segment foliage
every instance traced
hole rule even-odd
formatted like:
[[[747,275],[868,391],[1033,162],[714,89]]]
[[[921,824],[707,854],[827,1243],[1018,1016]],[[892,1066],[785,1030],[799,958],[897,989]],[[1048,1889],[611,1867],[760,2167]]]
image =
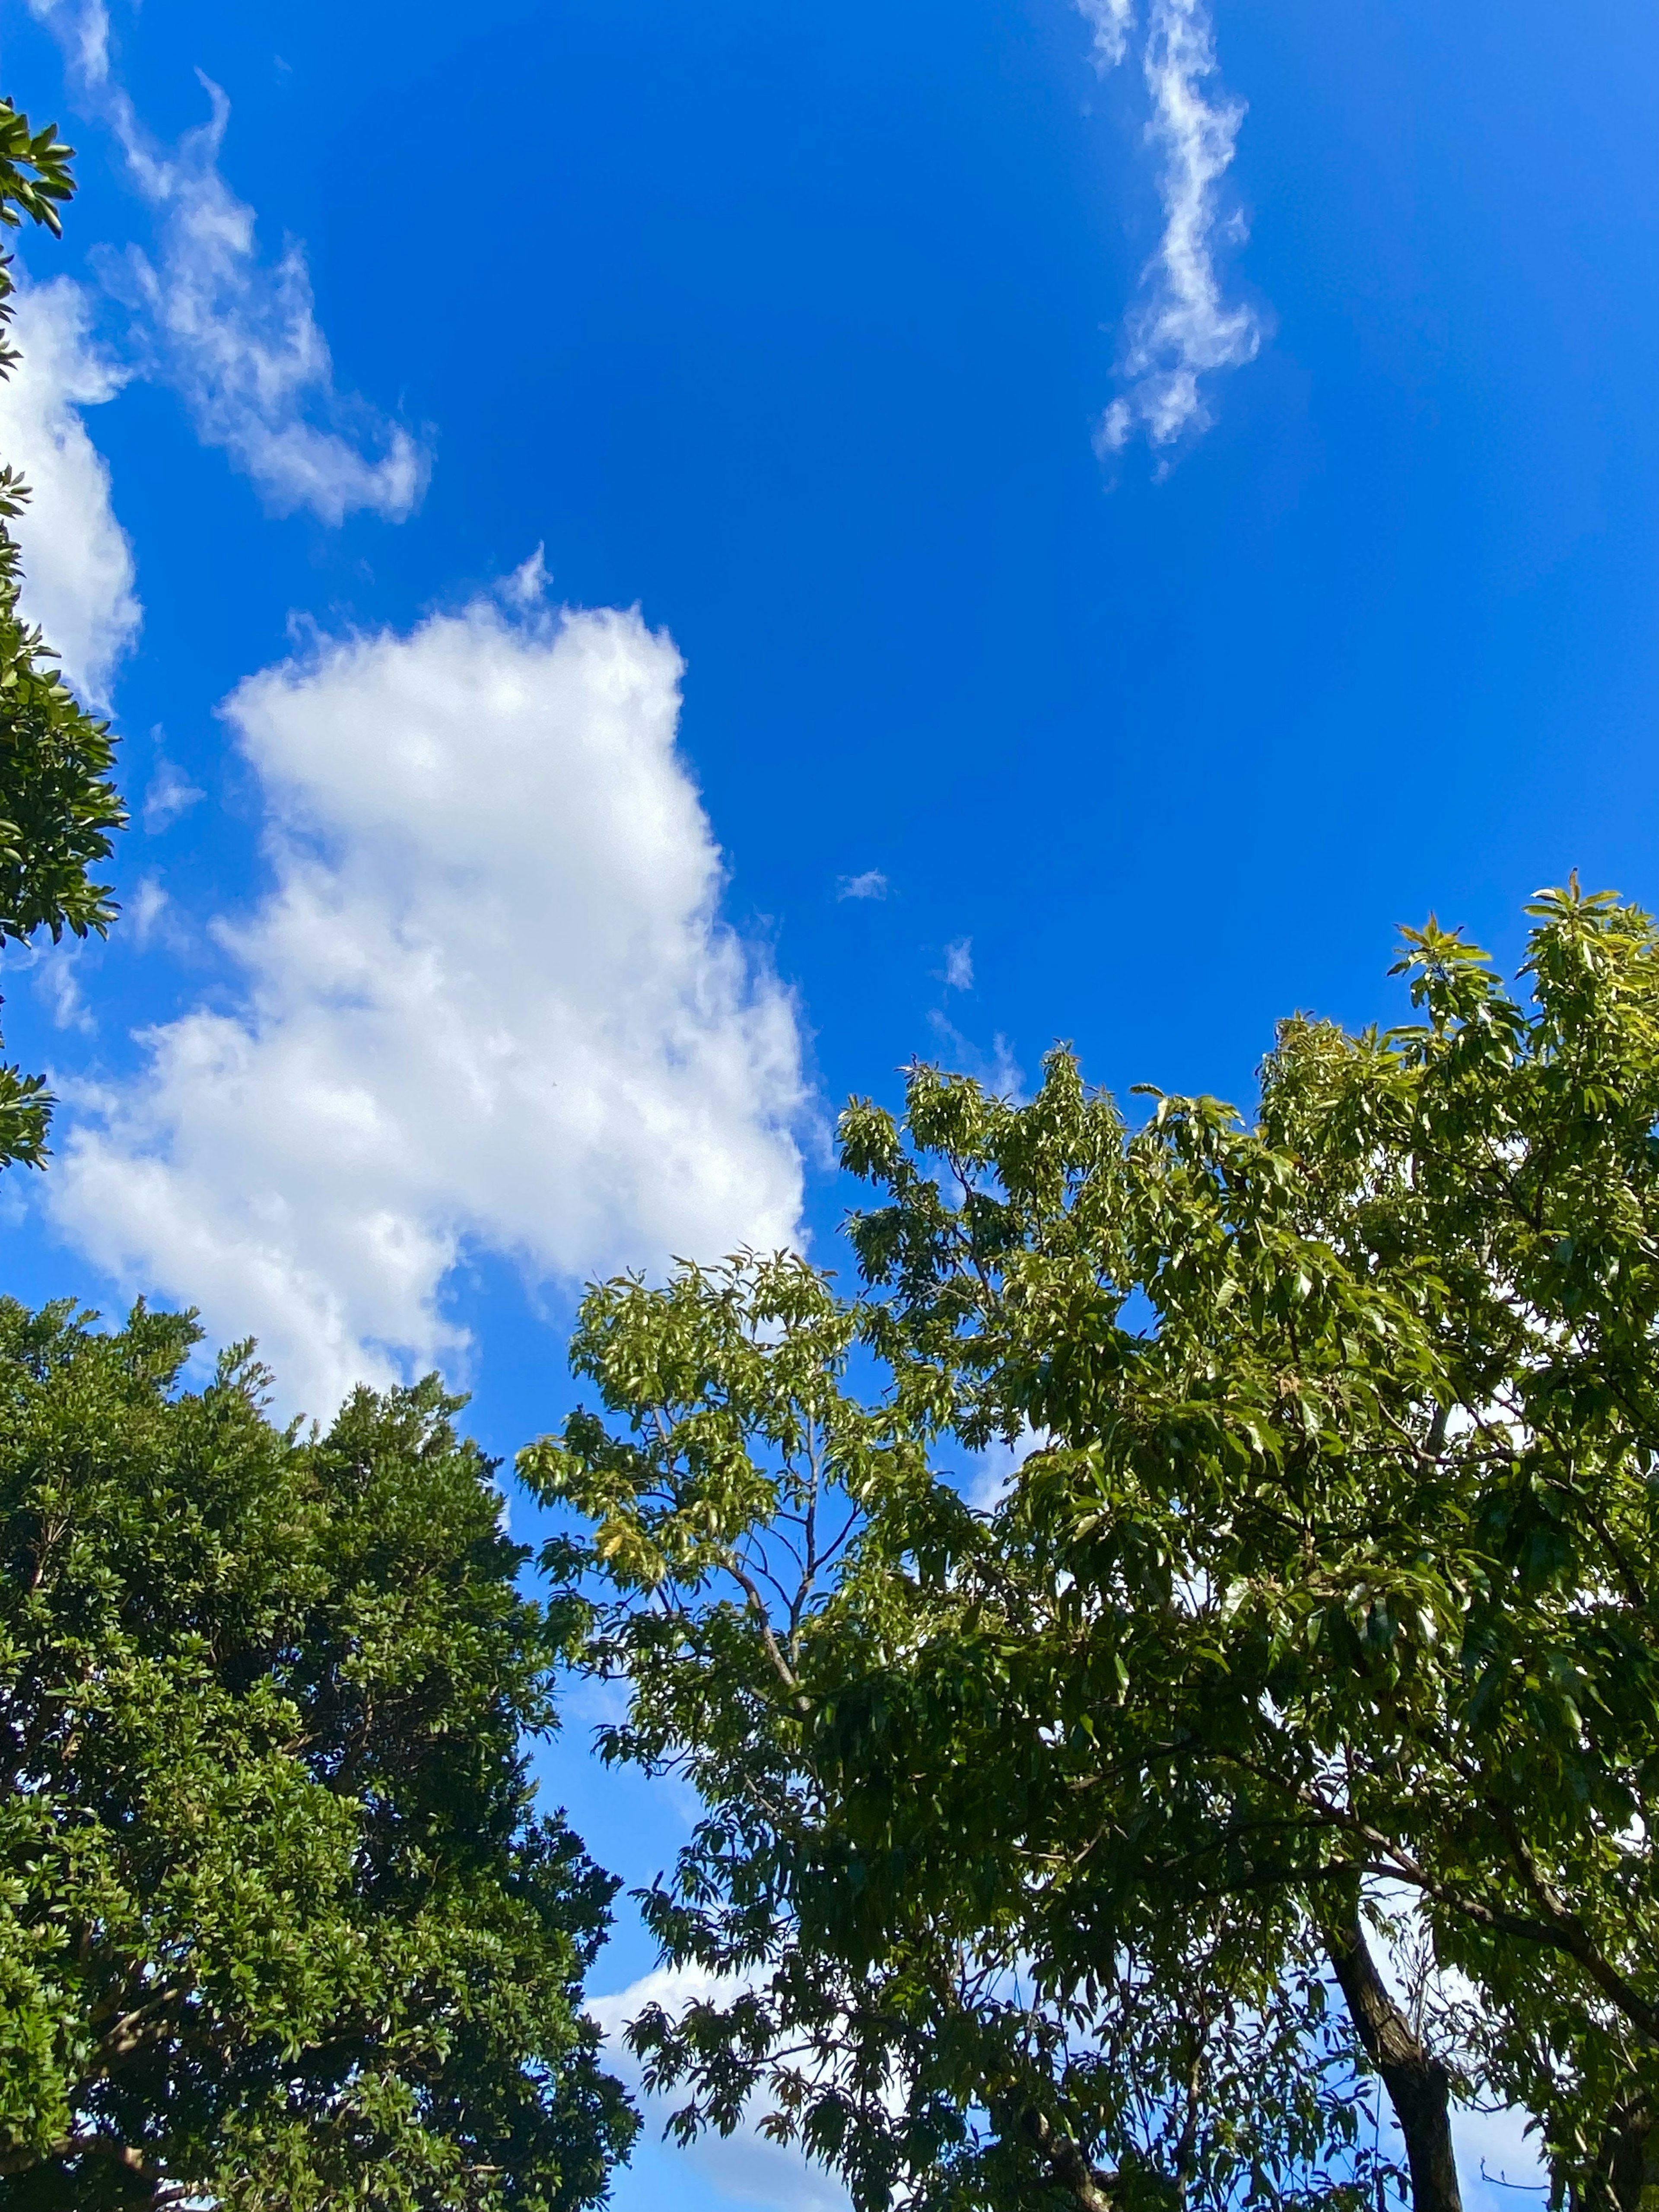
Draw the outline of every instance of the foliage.
[[[198,1333],[189,1319],[136,1310],[124,1330],[104,1334],[64,1304],[34,1313],[0,1302],[0,2208],[212,2204],[246,2212],[481,2212],[493,2207],[554,2212],[597,2202],[634,2125],[579,2006],[582,1974],[602,1939],[612,1888],[561,1820],[534,1817],[524,1738],[551,1726],[550,1675],[570,1625],[516,1594],[525,1551],[503,1537],[488,1462],[455,1436],[437,1382],[350,1399],[325,1437],[276,1431],[261,1412],[262,1370],[233,1352],[204,1391],[177,1394],[178,1372]]]
[[[19,611],[22,580],[20,550],[7,526],[20,515],[29,492],[15,468],[0,465],[0,942],[24,943],[45,929],[58,943],[66,929],[77,937],[106,933],[116,913],[108,885],[93,880],[91,872],[112,854],[112,833],[125,823],[125,813],[110,779],[114,743],[106,723],[88,714],[58,672],[55,653]],[[0,222],[15,228],[25,217],[59,234],[58,205],[72,197],[71,149],[57,139],[55,125],[35,131],[9,101],[0,101]],[[42,1077],[0,1065],[0,1164],[42,1164],[52,1103]],[[0,256],[0,374],[10,374],[21,356],[3,334],[13,318],[10,257]]]
[[[988,1770],[978,1739],[988,1727],[1018,1737],[1008,1621],[1042,1599],[951,1486],[934,1480],[912,1424],[861,1407],[845,1387],[859,1320],[805,1262],[783,1255],[681,1271],[662,1292],[621,1281],[589,1297],[572,1356],[628,1430],[614,1437],[591,1414],[521,1455],[520,1469],[544,1494],[568,1498],[598,1528],[591,1547],[557,1538],[543,1556],[562,1580],[596,1565],[617,1595],[592,1620],[587,1663],[630,1682],[629,1719],[603,1734],[606,1758],[685,1770],[708,1808],[670,1884],[646,1897],[646,1917],[671,1961],[717,1977],[720,1994],[634,2024],[652,2087],[690,2086],[675,2130],[732,2129],[757,2092],[770,2100],[767,2127],[841,2170],[860,2208],[904,2201],[939,2211],[1049,2204],[1058,2175],[1078,2202],[1164,2201],[1177,2185],[1196,2203],[1363,2202],[1370,2174],[1349,2040],[1306,1946],[1266,1974],[1225,1915],[1195,1915],[1174,1930],[1148,1914],[1104,1974],[1063,1989],[1030,1950],[1030,1893],[1049,1872],[1005,1890],[1001,1869],[979,1854],[975,1803],[1022,1786],[1022,1755]],[[905,1838],[876,1838],[848,1785],[860,1764],[849,1740],[872,1729],[896,1743],[908,1667],[943,1656],[933,1753],[961,1773],[912,1767],[883,1784],[904,1793]]]
[[[690,2119],[723,2124],[795,2043],[800,2092],[778,2112],[879,2204],[886,2170],[956,2205],[1265,2201],[1366,2184],[1351,2099],[1356,2049],[1388,2084],[1419,2206],[1455,2204],[1447,2102],[1462,2091],[1537,2114],[1559,2195],[1634,2207],[1659,2139],[1659,1628],[1651,1565],[1659,1547],[1659,940],[1645,914],[1574,885],[1536,901],[1522,999],[1452,931],[1408,932],[1402,961],[1419,1020],[1383,1035],[1297,1018],[1281,1026],[1252,1127],[1216,1100],[1159,1097],[1135,1128],[1057,1052],[1029,1105],[919,1066],[900,1122],[864,1102],[842,1118],[843,1161],[878,1194],[850,1231],[871,1295],[846,1308],[799,1262],[595,1292],[576,1348],[621,1433],[584,1414],[524,1463],[599,1527],[549,1564],[609,1575],[590,1659],[635,1669],[635,1711],[612,1754],[688,1765],[710,1809],[653,1912],[670,1957],[723,1966],[752,1989],[635,2030],[663,2079],[691,2081]],[[801,1609],[786,1683],[765,1649],[777,1596],[755,1573],[800,1451],[777,1404],[731,1396],[732,1358],[783,1375],[796,1320],[757,1294],[769,1273],[793,1276],[818,1347],[859,1341],[884,1383],[878,1409],[823,1413],[820,1481],[859,1517]],[[897,1985],[920,2047],[822,2119],[849,2026]],[[1024,1455],[1003,1498],[976,1508],[925,1463],[949,1440]],[[1377,1966],[1377,1945],[1423,1947],[1424,1970],[1402,2002]],[[723,1340],[703,1319],[724,1297],[750,1322]],[[1225,2162],[1227,2128],[1259,2132],[1246,2165]],[[925,2090],[937,2146],[904,2133]],[[815,1982],[835,1988],[831,2019],[794,1994]],[[1264,2045],[1239,2067],[1216,2025]]]

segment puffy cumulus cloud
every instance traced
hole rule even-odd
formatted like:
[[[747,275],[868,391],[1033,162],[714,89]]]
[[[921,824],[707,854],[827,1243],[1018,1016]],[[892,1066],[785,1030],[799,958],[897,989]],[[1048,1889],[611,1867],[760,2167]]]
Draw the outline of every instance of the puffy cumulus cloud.
[[[430,454],[407,430],[335,386],[331,352],[317,319],[304,251],[290,240],[273,263],[260,258],[254,210],[233,192],[219,168],[230,105],[221,89],[203,76],[210,115],[169,150],[156,146],[110,62],[108,15],[100,0],[27,0],[32,13],[58,37],[83,100],[108,124],[125,155],[129,179],[155,216],[155,258],[136,247],[104,258],[109,288],[134,312],[144,372],[173,386],[204,442],[224,449],[278,514],[307,507],[330,526],[362,509],[400,521],[414,509],[429,475]]]
[[[769,2139],[754,2124],[744,2124],[726,2138],[712,2133],[700,2136],[680,2155],[725,2197],[771,2212],[848,2212],[849,2200],[841,2185],[820,2167],[810,2165],[799,2151]],[[628,2049],[623,2033],[628,2023],[653,2004],[673,2014],[693,2002],[731,2000],[746,1985],[738,1979],[718,1978],[694,1966],[656,1968],[620,1992],[591,1998],[586,2007],[605,2036],[607,2063],[633,2093],[644,2112],[647,2127],[662,2128],[673,2107],[672,2100],[650,2095],[645,2089],[640,2062]]]
[[[243,1003],[228,1012],[204,1005],[144,1036],[148,1065],[128,1089],[83,1098],[52,1182],[59,1223],[117,1279],[199,1304],[218,1336],[258,1333],[288,1401],[326,1413],[353,1381],[464,1358],[465,1335],[443,1310],[444,1280],[470,1246],[514,1256],[532,1277],[574,1283],[593,1273],[792,1240],[801,1200],[801,1165],[790,1128],[803,1100],[794,1005],[760,958],[718,920],[721,859],[675,742],[681,665],[672,644],[630,612],[545,612],[520,591],[428,620],[415,630],[326,641],[243,684],[224,710],[265,791],[275,886],[251,917],[216,927],[246,981]]]
[[[1204,88],[1217,70],[1210,24],[1200,0],[1152,0],[1142,63],[1153,109],[1147,136],[1159,154],[1159,188],[1165,222],[1158,249],[1142,275],[1143,296],[1128,318],[1124,368],[1130,387],[1110,404],[1101,422],[1097,441],[1103,452],[1120,452],[1139,428],[1154,447],[1168,447],[1188,430],[1202,430],[1211,420],[1200,379],[1253,360],[1261,343],[1261,323],[1249,305],[1224,301],[1214,258],[1218,230],[1239,241],[1245,235],[1242,219],[1223,222],[1216,189],[1233,159],[1244,111],[1242,102],[1206,100]]]
[[[108,401],[120,389],[125,375],[92,343],[87,295],[70,279],[21,289],[15,299],[13,337],[23,356],[21,366],[0,383],[0,459],[20,469],[33,495],[15,529],[26,565],[22,605],[27,618],[40,625],[71,684],[96,707],[107,707],[113,672],[137,633],[142,612],[135,592],[132,549],[114,516],[108,467],[87,433],[81,410]]]

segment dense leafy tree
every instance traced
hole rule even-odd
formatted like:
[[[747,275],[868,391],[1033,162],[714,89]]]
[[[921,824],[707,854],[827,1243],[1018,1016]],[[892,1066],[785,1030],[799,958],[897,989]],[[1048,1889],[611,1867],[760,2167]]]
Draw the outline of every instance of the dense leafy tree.
[[[550,1676],[568,1626],[514,1589],[525,1552],[505,1539],[488,1462],[456,1437],[435,1381],[380,1397],[360,1389],[324,1437],[276,1431],[261,1411],[262,1371],[234,1352],[199,1394],[176,1386],[197,1331],[188,1319],[137,1310],[118,1333],[59,1305],[33,1314],[0,1302],[0,2208],[216,2205],[246,2212],[561,2211],[596,2202],[635,2124],[579,2008],[581,1977],[603,1935],[612,1888],[561,1820],[535,1816],[525,1741],[551,1724]]]
[[[1340,2195],[1369,2181],[1352,2101],[1356,2053],[1386,2082],[1424,2212],[1457,2203],[1447,2105],[1460,2092],[1521,2104],[1539,2118],[1559,2191],[1585,2205],[1638,2204],[1659,2143],[1659,939],[1645,914],[1575,888],[1539,900],[1522,999],[1461,938],[1431,923],[1404,951],[1419,1022],[1359,1036],[1299,1017],[1281,1028],[1253,1127],[1214,1100],[1158,1097],[1134,1129],[1057,1053],[1029,1106],[919,1067],[902,1125],[867,1103],[843,1117],[843,1158],[880,1194],[851,1232],[870,1295],[849,1308],[792,1260],[594,1293],[575,1350],[617,1425],[585,1413],[524,1457],[528,1474],[598,1524],[548,1560],[609,1577],[590,1657],[630,1674],[634,1704],[611,1755],[687,1765],[709,1814],[651,1911],[668,1955],[726,1971],[729,1994],[635,2027],[660,2081],[690,2084],[685,2125],[726,2124],[757,2090],[873,2205],[904,2174],[939,2204],[1099,2206]],[[1001,1499],[976,1509],[928,1465],[947,1439],[1025,1452]],[[842,1394],[852,1358],[885,1378],[874,1411]],[[837,1551],[817,1533],[838,1504]]]
[[[633,2031],[655,2086],[691,2085],[678,2131],[735,2126],[756,2091],[769,2093],[772,2128],[842,2170],[860,2207],[1010,2208],[1068,2201],[1097,2212],[1132,2190],[1158,2201],[1174,2186],[1206,2203],[1364,2202],[1370,2168],[1350,2040],[1327,2007],[1316,1950],[1296,1936],[1268,1944],[1222,1912],[1146,1913],[1090,1987],[1060,1989],[1030,1954],[1026,1914],[988,1830],[983,1800],[1018,1801],[1031,1765],[1012,1692],[1011,1622],[1029,1638],[1043,1606],[1042,1589],[950,1485],[933,1481],[909,1419],[863,1408],[844,1387],[859,1320],[805,1263],[784,1256],[681,1273],[664,1292],[622,1281],[589,1297],[574,1355],[630,1431],[615,1438],[586,1414],[520,1459],[532,1484],[574,1501],[600,1525],[592,1547],[556,1539],[544,1561],[562,1576],[597,1566],[617,1594],[594,1617],[587,1662],[630,1681],[629,1718],[605,1733],[606,1756],[686,1770],[709,1808],[670,1883],[648,1896],[645,1911],[669,1960],[725,1978],[726,1995],[644,2016]],[[903,1840],[862,1834],[849,1728],[895,1727],[908,1686],[892,1665],[939,1659],[952,1671],[927,1747],[910,1730],[904,1771],[881,1780],[908,1826]],[[1005,1738],[985,1760],[985,1729]]]
[[[60,677],[52,649],[20,613],[21,556],[8,525],[20,514],[28,490],[14,466],[0,465],[0,944],[25,942],[44,931],[58,942],[66,930],[78,937],[106,933],[116,913],[108,886],[91,876],[112,853],[112,836],[125,818],[110,777],[114,744],[107,724],[88,714]],[[35,131],[9,101],[0,101],[0,222],[15,228],[26,218],[58,234],[58,207],[73,194],[70,148],[58,140],[55,125]],[[42,1164],[52,1103],[42,1077],[0,1064],[0,1164]],[[20,355],[4,337],[15,289],[9,256],[0,256],[0,376],[13,373]]]

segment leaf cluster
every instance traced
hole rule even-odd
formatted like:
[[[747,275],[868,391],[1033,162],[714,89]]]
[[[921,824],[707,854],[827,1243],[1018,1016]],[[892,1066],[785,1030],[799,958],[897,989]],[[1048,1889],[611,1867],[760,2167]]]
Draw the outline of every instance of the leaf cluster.
[[[1219,2204],[1246,2185],[1182,2165],[1182,2112],[1200,2135],[1239,2109],[1224,2083],[1255,2080],[1249,2124],[1279,2136],[1286,2194],[1365,2185],[1348,2099],[1359,2068],[1401,2060],[1448,2091],[1521,2104],[1538,2116],[1559,2194],[1632,2205],[1659,2112],[1659,1905],[1652,1794],[1659,1778],[1659,1632],[1651,1569],[1659,1533],[1659,939],[1644,913],[1577,886],[1540,896],[1517,991],[1454,931],[1407,932],[1401,963],[1417,1018],[1357,1036],[1306,1016],[1281,1025],[1250,1123],[1218,1100],[1152,1095],[1134,1127],[1057,1051],[1029,1105],[926,1066],[911,1071],[902,1118],[855,1101],[842,1121],[843,1161],[876,1194],[849,1227],[867,1292],[839,1316],[884,1383],[868,1421],[902,1482],[848,1493],[860,1519],[836,1571],[808,1606],[787,1685],[766,1667],[764,1607],[647,1571],[624,1586],[608,1564],[653,1537],[647,1486],[726,1389],[720,1350],[684,1370],[665,1431],[653,1334],[702,1282],[594,1294],[581,1352],[626,1439],[586,1415],[565,1431],[559,1486],[609,1532],[583,1562],[617,1591],[594,1650],[635,1686],[620,1754],[687,1765],[710,1814],[653,1909],[667,1954],[750,1981],[742,2001],[643,2027],[664,2075],[697,2085],[690,2118],[725,2125],[796,2036],[814,2096],[836,2075],[836,2040],[899,1987],[929,1991],[878,2087],[872,2028],[859,2122],[816,2147],[881,2193],[1022,2160],[1036,2202],[1127,2202],[1141,2175]],[[738,1558],[771,1527],[777,1415],[735,1431],[721,1540]],[[1418,1941],[1427,1961],[1412,2017],[1353,2010],[1371,1950]],[[933,1466],[951,1441],[1025,1452],[1006,1496],[976,1512]],[[1264,2036],[1299,1990],[1284,2065],[1237,2070],[1218,2022]],[[910,2084],[929,2081],[950,2118],[937,2146],[892,2149]],[[1323,1996],[1347,1972],[1332,2058],[1320,2062]],[[781,1378],[790,1321],[765,1322],[761,1358]],[[981,2033],[1024,2075],[1011,2102]],[[962,2203],[1024,2201],[1004,2174]],[[1092,2052],[1117,2088],[1077,2094]],[[975,2051],[941,2081],[927,2068],[951,2046]],[[1123,2125],[1134,2084],[1152,2121]],[[831,2011],[808,2018],[815,1975]]]
[[[113,834],[125,824],[125,811],[111,779],[115,744],[107,723],[88,714],[60,676],[54,651],[21,612],[21,552],[9,528],[28,500],[28,489],[13,465],[0,465],[0,943],[25,943],[44,930],[58,943],[66,930],[76,937],[106,933],[117,912],[109,885],[94,877],[113,852]],[[0,101],[0,222],[15,229],[25,219],[59,234],[59,207],[73,195],[72,149],[58,138],[55,125],[36,130],[10,101]],[[43,1164],[52,1102],[40,1076],[0,1065],[0,1164]],[[0,374],[11,374],[21,357],[5,337],[15,289],[9,256],[0,255]]]
[[[605,1415],[582,1413],[520,1455],[520,1470],[544,1498],[574,1506],[592,1534],[555,1538],[542,1562],[568,1589],[588,1589],[587,1666],[629,1683],[628,1719],[599,1733],[604,1755],[689,1778],[708,1809],[669,1880],[641,1899],[665,1956],[717,1992],[673,2012],[653,2008],[630,2030],[653,2089],[685,2091],[675,2131],[732,2130],[749,2115],[842,2173],[858,2206],[1046,2206],[1092,2190],[1115,2203],[1229,2203],[1247,2185],[1262,2204],[1361,2203],[1372,2177],[1348,2034],[1316,1972],[1261,1974],[1218,1916],[1170,1934],[1150,1919],[1085,1988],[1065,1988],[1029,1945],[1031,1904],[1054,1881],[1045,1863],[1011,1890],[982,1808],[1022,1804],[1033,1779],[1017,1703],[1019,1635],[1036,1594],[957,1491],[930,1471],[922,1430],[893,1403],[870,1408],[849,1388],[871,1316],[841,1303],[826,1278],[791,1255],[743,1255],[712,1269],[683,1267],[660,1291],[626,1279],[596,1290],[585,1305],[572,1361],[599,1386]]]
[[[517,1594],[525,1550],[503,1538],[489,1464],[457,1437],[435,1379],[382,1396],[358,1390],[325,1436],[275,1430],[262,1412],[263,1373],[243,1350],[227,1355],[206,1390],[179,1392],[179,1371],[198,1333],[188,1318],[137,1310],[110,1333],[64,1305],[33,1314],[8,1300],[0,1312],[0,2207],[216,2204],[246,2212],[373,2207],[392,2212],[561,2211],[597,2201],[634,2125],[580,2008],[581,1978],[603,1936],[612,1889],[560,1820],[537,1817],[524,1743],[551,1725],[550,1676],[570,1625]]]

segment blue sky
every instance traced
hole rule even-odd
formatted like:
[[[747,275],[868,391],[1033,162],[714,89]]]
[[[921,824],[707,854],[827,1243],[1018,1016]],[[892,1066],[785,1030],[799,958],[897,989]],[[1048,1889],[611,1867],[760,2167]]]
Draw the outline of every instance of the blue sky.
[[[1557,9],[1297,0],[909,0],[812,11],[753,0],[206,6],[204,0],[0,0],[5,89],[81,147],[82,189],[62,246],[25,240],[24,371],[0,398],[0,447],[39,486],[24,538],[38,611],[117,718],[135,821],[118,861],[126,916],[108,948],[8,962],[7,1044],[64,1097],[52,1171],[1,1192],[16,1291],[197,1302],[216,1340],[259,1334],[291,1404],[322,1410],[347,1376],[443,1364],[498,1452],[558,1420],[574,1289],[594,1271],[794,1234],[830,1260],[846,1196],[827,1162],[833,1108],[921,1052],[1017,1083],[1066,1037],[1097,1081],[1248,1093],[1275,1017],[1303,1006],[1358,1023],[1392,1012],[1391,935],[1433,908],[1511,955],[1526,896],[1567,872],[1659,899],[1653,766],[1659,679],[1658,20],[1632,3]],[[636,1881],[671,1851],[684,1810],[671,1792],[592,1775],[578,1708],[549,1772],[604,1857]],[[646,2152],[619,2204],[833,2202],[741,2145],[720,2158]],[[626,1929],[600,1980],[617,1990],[651,1963]]]

